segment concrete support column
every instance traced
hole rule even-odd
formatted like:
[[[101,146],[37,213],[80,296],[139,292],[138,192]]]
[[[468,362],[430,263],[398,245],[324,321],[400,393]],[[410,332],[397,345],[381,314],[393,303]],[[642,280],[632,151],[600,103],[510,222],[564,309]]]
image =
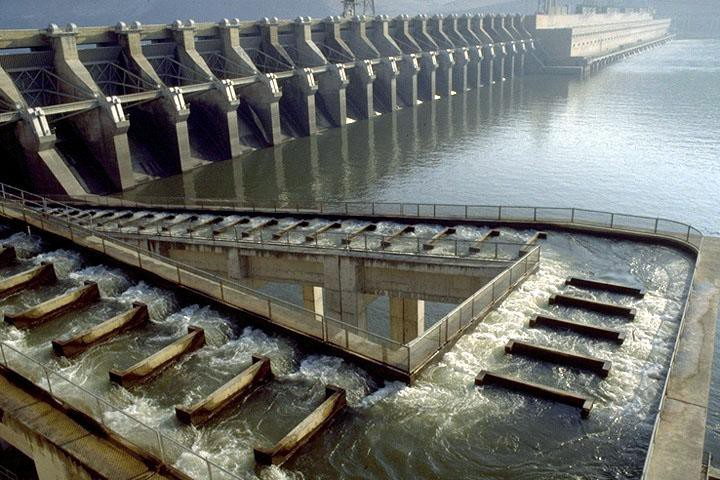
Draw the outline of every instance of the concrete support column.
[[[315,99],[315,95],[318,90],[318,86],[314,74],[310,68],[305,68],[301,69],[296,69],[294,76],[286,80],[283,86],[283,92],[282,101],[285,105],[291,116],[293,121],[297,123],[297,128],[301,135],[308,136],[317,133],[317,125]]]
[[[385,113],[389,113],[398,109],[397,96],[397,79],[400,74],[396,57],[384,57],[379,64],[375,66],[375,70],[377,78],[374,84],[374,92],[379,104]]]
[[[344,322],[362,329],[367,329],[367,320],[366,311],[368,302],[365,294],[362,293],[364,282],[362,260],[348,257],[325,257],[323,261],[324,279],[323,292],[325,303],[325,312],[328,316],[339,319]]]
[[[424,333],[425,321],[425,302],[421,300],[393,297],[389,297],[390,305],[390,338],[404,344],[411,341]]]
[[[398,46],[402,49],[403,53],[408,54],[418,54],[422,52],[422,49],[413,36],[411,32],[411,21],[409,15],[400,15],[394,19],[395,26],[395,30],[393,38]]]
[[[237,94],[240,99],[248,105],[259,119],[263,130],[264,138],[268,145],[279,145],[284,139],[281,127],[279,103],[282,95],[276,75],[272,73],[265,74],[259,73],[256,76],[256,82],[250,85],[237,88]]]
[[[327,112],[334,127],[344,127],[347,123],[347,105],[346,90],[349,82],[345,68],[343,64],[329,65],[328,70],[318,76],[318,94]]]
[[[380,53],[370,41],[367,35],[366,24],[366,18],[363,16],[355,16],[350,20],[349,25],[350,29],[348,33],[348,39],[347,43],[356,57],[363,60],[371,60],[381,57]]]
[[[140,118],[146,116],[150,118],[154,128],[159,130],[155,140],[162,143],[161,150],[166,153],[160,161],[166,162],[165,169],[170,173],[186,172],[195,166],[191,156],[191,150],[187,122],[190,112],[180,87],[166,87],[142,52],[142,39],[143,27],[138,21],[130,25],[120,22],[115,29],[118,40],[129,62],[128,68],[148,83],[155,85],[162,91],[163,95],[161,99],[143,104],[137,108],[141,110]]]
[[[399,75],[397,81],[397,94],[400,100],[407,106],[416,107],[418,103],[418,74],[420,71],[420,66],[417,54],[407,54],[402,57],[398,63],[399,69]]]
[[[436,97],[436,72],[439,66],[436,52],[422,52],[420,60],[420,71],[418,83],[418,96],[424,101],[433,101]]]
[[[470,89],[478,89],[483,86],[482,73],[483,55],[481,46],[474,46],[468,48],[467,54],[468,52],[467,81],[467,87]]]
[[[372,22],[372,35],[369,35],[370,41],[375,48],[381,55],[394,57],[401,56],[403,51],[389,33],[389,17],[385,15],[378,15]]]
[[[130,123],[125,117],[121,103],[117,97],[106,97],[78,57],[76,39],[79,29],[72,23],[64,30],[53,24],[48,27],[47,36],[51,40],[54,56],[54,65],[56,73],[64,81],[58,83],[58,88],[71,97],[95,98],[101,103],[99,107],[88,112],[75,115],[70,120],[87,143],[88,147],[100,164],[115,188],[126,189],[135,185],[127,133]]]
[[[299,17],[295,20],[294,27],[294,37],[296,53],[295,54],[295,61],[296,65],[304,67],[313,67],[327,64],[328,62],[326,58],[312,39],[311,22],[311,17]]]
[[[324,315],[323,287],[313,286],[303,286],[303,305],[306,310],[309,310],[319,315]]]
[[[356,63],[354,68],[350,69],[350,81],[348,89],[350,100],[354,106],[359,116],[364,119],[370,118],[375,116],[374,102],[373,83],[376,78],[375,72],[372,63],[368,60],[364,60]]]
[[[15,85],[11,77],[0,66],[0,99],[22,113],[23,119],[15,124],[15,135],[21,147],[23,156],[24,173],[29,176],[32,185],[38,193],[44,193],[82,195],[87,193],[84,188],[55,149],[56,137],[52,132],[42,109],[29,107],[22,94]]]
[[[455,50],[454,55],[455,65],[453,69],[453,88],[455,92],[460,93],[466,92],[468,89],[468,69],[470,62],[470,55],[468,47],[462,47]]]
[[[454,77],[453,72],[455,64],[454,52],[451,50],[443,50],[438,53],[438,65],[436,91],[439,96],[444,97],[452,96],[454,87],[453,82]]]
[[[324,43],[327,48],[325,54],[327,59],[332,62],[343,62],[355,60],[355,55],[342,37],[341,31],[342,19],[336,16],[329,16],[323,20],[326,34]]]
[[[279,102],[282,95],[275,74],[264,74],[260,72],[250,57],[240,44],[240,23],[238,19],[231,20],[223,19],[219,25],[220,37],[222,41],[223,56],[230,61],[224,66],[224,70],[234,77],[255,76],[256,82],[247,86],[236,87],[236,93],[241,102],[247,104],[260,121],[265,142],[269,145],[276,145],[282,142],[283,138],[281,130]]]
[[[295,64],[292,58],[280,43],[279,38],[279,22],[276,17],[270,18],[265,17],[256,24],[261,33],[261,40],[260,49],[264,54],[278,62],[278,64],[288,66],[288,68],[294,68]]]
[[[218,134],[218,138],[224,158],[233,158],[245,151],[240,141],[237,111],[240,103],[235,93],[234,86],[230,80],[220,80],[213,73],[195,47],[195,34],[196,28],[193,20],[183,23],[178,20],[170,26],[177,46],[177,52],[178,60],[189,70],[186,74],[199,83],[214,82],[214,89],[198,96],[193,99],[195,107],[193,111],[195,115],[201,115],[203,121],[209,123]]]

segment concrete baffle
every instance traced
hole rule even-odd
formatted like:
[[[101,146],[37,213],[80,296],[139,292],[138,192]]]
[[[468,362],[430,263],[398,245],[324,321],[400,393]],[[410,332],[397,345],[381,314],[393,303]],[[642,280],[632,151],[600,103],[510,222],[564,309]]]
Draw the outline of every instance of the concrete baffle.
[[[235,377],[216,390],[203,400],[191,406],[175,406],[177,420],[189,425],[198,426],[206,423],[225,409],[251,394],[253,390],[273,377],[270,360],[265,357],[253,356],[251,365]]]
[[[73,290],[35,306],[21,312],[5,314],[5,321],[10,324],[20,329],[28,329],[47,322],[69,313],[73,312],[98,302],[100,299],[100,293],[97,283],[86,281],[82,287]]]
[[[53,350],[56,355],[70,358],[79,355],[94,346],[102,343],[124,332],[140,327],[149,321],[149,315],[147,305],[135,301],[131,309],[116,316],[98,325],[92,327],[68,339],[58,339],[52,340],[52,346]]]
[[[205,345],[205,334],[202,328],[194,326],[189,326],[187,334],[154,354],[124,370],[111,369],[109,373],[110,381],[118,384],[126,388],[150,381],[185,355],[201,348]]]
[[[39,266],[9,277],[0,281],[0,300],[11,296],[28,289],[55,283],[57,279],[53,264],[44,262]]]
[[[296,453],[295,452],[330,423],[347,406],[345,390],[335,386],[327,385],[324,402],[319,406],[308,416],[272,447],[254,447],[254,456],[257,463],[264,465],[281,465]]]
[[[77,133],[81,136],[113,186],[118,189],[126,189],[135,185],[127,133],[130,123],[126,117],[121,103],[118,97],[106,97],[89,72],[79,58],[77,46],[78,28],[73,23],[63,29],[52,23],[45,33],[52,46],[55,72],[62,81],[58,83],[58,89],[70,98],[79,99],[95,99],[98,103],[98,107],[82,113],[77,113],[69,118]]]
[[[425,302],[421,300],[407,298],[389,297],[390,307],[389,315],[390,321],[390,337],[391,339],[404,344],[409,342],[423,334],[425,326]]]

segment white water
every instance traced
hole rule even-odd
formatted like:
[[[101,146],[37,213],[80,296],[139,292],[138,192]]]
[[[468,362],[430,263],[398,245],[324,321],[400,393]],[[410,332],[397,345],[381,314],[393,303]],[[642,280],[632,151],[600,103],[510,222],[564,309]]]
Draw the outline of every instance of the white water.
[[[87,265],[78,253],[49,246],[20,233],[8,241],[22,248],[23,264],[52,261],[59,265],[59,285],[27,292],[0,303],[0,311],[30,306],[88,280],[99,281],[104,302],[77,315],[25,332],[0,325],[0,338],[37,359],[49,363],[75,382],[102,396],[142,422],[159,429],[187,447],[243,477],[268,479],[303,478],[635,478],[641,467],[674,338],[692,262],[686,255],[668,248],[577,235],[553,234],[544,245],[541,269],[421,377],[415,387],[371,378],[365,371],[341,359],[301,350],[292,339],[267,333],[248,324],[240,315],[225,315],[203,305],[186,305],[172,293],[133,278],[120,270],[100,265]],[[284,467],[255,471],[252,446],[272,444],[321,402],[327,383],[347,389],[349,410]],[[252,353],[271,357],[275,380],[203,428],[183,427],[174,418],[174,405],[195,403],[247,367]],[[634,305],[639,311],[634,323],[547,306],[547,297],[564,289],[563,280],[570,275],[597,275],[608,280],[641,285],[649,290],[643,301],[615,295],[574,292],[590,298]],[[58,359],[50,352],[50,339],[76,332],[127,308],[134,300],[148,303],[152,319],[148,326],[117,338],[72,360]],[[149,384],[130,390],[110,385],[107,375],[109,368],[125,368],[185,334],[190,324],[206,330],[207,346],[179,362]],[[576,409],[529,398],[491,387],[476,388],[472,379],[483,368],[582,392],[597,398],[589,420],[581,420]],[[504,354],[503,345],[513,337],[610,359],[614,368],[607,379],[561,367],[551,366]],[[628,330],[628,339],[623,346],[587,340],[568,333],[526,328],[529,317],[544,312]],[[203,467],[188,454],[178,457],[176,466],[205,479]],[[105,421],[121,432],[138,430],[120,415],[106,413]],[[507,230],[502,233],[525,240],[530,233]]]

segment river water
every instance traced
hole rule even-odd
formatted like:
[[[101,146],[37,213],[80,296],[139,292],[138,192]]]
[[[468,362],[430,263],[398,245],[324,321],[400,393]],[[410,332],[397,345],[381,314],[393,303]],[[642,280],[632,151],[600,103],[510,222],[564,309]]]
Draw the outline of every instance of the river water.
[[[24,334],[2,325],[0,338],[57,367],[77,381],[241,476],[264,478],[627,479],[639,477],[692,266],[691,258],[677,250],[574,234],[551,235],[544,247],[541,269],[421,377],[414,387],[378,380],[340,359],[304,352],[288,338],[267,333],[201,305],[183,305],[174,295],[104,266],[89,264],[79,254],[42,245],[17,233],[8,242],[25,247],[29,262],[52,258],[63,266],[61,283],[51,289],[2,302],[1,311],[33,304],[85,279],[100,279],[104,300],[69,329],[61,321]],[[720,234],[718,139],[720,135],[720,42],[678,41],[616,65],[585,81],[564,78],[528,77],[352,125],[288,143],[141,186],[127,196],[172,195],[266,201],[354,200],[570,206],[670,217],[693,224],[707,233]],[[252,353],[270,355],[278,379],[219,421],[200,429],[178,427],[171,406],[197,401],[246,366]],[[350,411],[285,467],[254,471],[251,446],[274,442],[322,399],[322,384],[334,383],[348,390]],[[649,290],[644,301],[600,294],[592,297],[631,304],[639,310],[633,323],[547,307],[547,296],[558,292],[568,274],[594,274],[629,283],[640,283]],[[126,335],[73,361],[54,361],[47,341],[55,336],[68,334],[113,313],[137,299],[150,303],[152,322],[144,332]],[[191,323],[205,327],[209,345],[148,385],[129,391],[108,385],[107,369],[127,366],[180,336]],[[581,420],[576,410],[530,399],[498,389],[474,387],[473,379],[480,369],[494,370],[594,396],[597,404],[588,420]],[[607,379],[504,354],[503,346],[514,337],[611,359],[614,369]],[[621,346],[584,340],[571,335],[526,327],[529,317],[542,312],[627,329],[630,338]],[[710,416],[711,431],[720,431],[720,417]],[[720,452],[720,443],[711,433],[708,446]]]
[[[242,157],[139,187],[129,195],[178,195],[258,201],[348,200],[579,207],[670,218],[690,223],[709,235],[720,235],[720,40],[679,40],[614,65],[587,80],[531,76],[469,94],[420,106],[415,112],[406,110],[349,126],[346,130],[330,130],[317,137],[296,140],[278,148],[254,152]],[[720,360],[715,361],[707,449],[720,458]]]

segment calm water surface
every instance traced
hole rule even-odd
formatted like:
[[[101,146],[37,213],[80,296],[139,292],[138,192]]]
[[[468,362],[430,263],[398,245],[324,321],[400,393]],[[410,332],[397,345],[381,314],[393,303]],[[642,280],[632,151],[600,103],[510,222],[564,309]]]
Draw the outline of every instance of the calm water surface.
[[[693,224],[708,234],[720,235],[720,46],[719,41],[678,41],[613,66],[586,81],[564,78],[528,77],[378,118],[250,154],[138,187],[128,196],[165,195],[237,199],[245,202],[335,200],[391,201],[580,207],[671,218]],[[357,434],[343,436],[337,427],[324,437],[317,451],[294,462],[286,474],[330,477],[369,478],[381,473],[391,478],[430,477],[459,478],[635,478],[639,473],[652,419],[646,417],[657,393],[671,345],[678,299],[685,285],[686,261],[662,250],[634,253],[630,250],[598,259],[598,249],[588,239],[571,237],[549,246],[543,271],[486,321],[483,328],[465,338],[412,389],[391,385],[354,404],[357,413],[349,421]],[[620,356],[620,373],[602,386],[587,380],[587,390],[600,397],[600,407],[589,422],[580,422],[547,406],[531,405],[514,396],[476,395],[470,377],[487,364],[503,369],[502,343],[521,322],[512,316],[534,311],[551,284],[578,266],[597,264],[643,272],[663,287],[638,328],[637,345]],[[707,449],[720,456],[720,392],[715,381]],[[337,367],[316,359],[299,363],[308,375],[336,379]],[[397,424],[393,429],[382,428],[390,418]],[[469,467],[465,473],[457,470],[457,464]],[[504,431],[494,428],[500,418]]]

